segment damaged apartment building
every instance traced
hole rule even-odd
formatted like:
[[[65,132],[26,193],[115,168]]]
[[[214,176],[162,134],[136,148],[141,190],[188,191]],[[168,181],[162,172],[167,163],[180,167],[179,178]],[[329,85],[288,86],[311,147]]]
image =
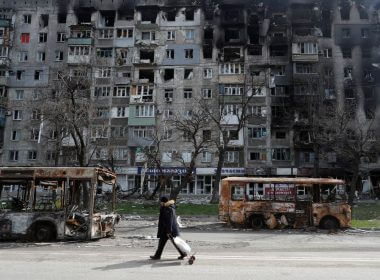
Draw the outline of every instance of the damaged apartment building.
[[[27,106],[40,95],[53,90],[59,75],[64,73],[81,78],[82,74],[91,79],[91,99],[94,105],[93,112],[84,134],[88,164],[110,166],[117,172],[119,184],[123,190],[133,189],[144,180],[153,188],[155,179],[159,174],[156,168],[147,168],[144,148],[155,148],[151,137],[159,127],[164,130],[163,144],[160,148],[162,172],[173,175],[173,184],[180,184],[186,162],[190,161],[192,150],[185,137],[172,139],[173,130],[166,121],[179,112],[186,117],[191,116],[198,97],[216,102],[223,96],[226,114],[238,114],[242,94],[252,96],[246,109],[254,116],[247,121],[243,129],[236,132],[236,123],[228,123],[228,132],[233,136],[227,148],[222,176],[312,176],[315,157],[313,145],[310,140],[310,125],[307,121],[310,96],[322,97],[322,103],[343,107],[355,102],[357,112],[370,120],[379,119],[379,71],[380,1],[318,0],[206,0],[202,1],[170,0],[38,0],[34,1],[0,0],[0,138],[2,166],[65,166],[78,164],[72,139],[65,139],[45,121],[39,112]],[[197,160],[192,183],[181,191],[185,194],[208,194],[212,191],[217,159],[216,149],[211,147],[202,151]],[[336,154],[319,159],[321,176],[338,176]],[[370,171],[380,167],[379,157],[375,154],[364,163]],[[378,121],[374,121],[373,141],[379,136]],[[210,137],[212,130],[212,126],[203,130],[203,137]],[[173,153],[182,155],[183,162],[173,161]]]

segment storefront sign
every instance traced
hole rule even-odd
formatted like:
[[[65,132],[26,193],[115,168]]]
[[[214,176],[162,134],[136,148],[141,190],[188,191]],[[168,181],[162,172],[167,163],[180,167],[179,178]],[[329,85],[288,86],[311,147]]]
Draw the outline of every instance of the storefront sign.
[[[231,175],[238,175],[240,176],[245,174],[245,169],[243,168],[222,168],[221,173],[222,176]],[[197,168],[196,171],[197,175],[212,175],[216,174],[216,168]]]
[[[186,172],[186,168],[180,167],[167,167],[159,169],[160,168],[148,168],[138,167],[138,174],[142,174],[145,173],[145,175],[171,175],[169,174],[176,175],[184,175]],[[194,169],[193,174],[195,174],[195,170]]]

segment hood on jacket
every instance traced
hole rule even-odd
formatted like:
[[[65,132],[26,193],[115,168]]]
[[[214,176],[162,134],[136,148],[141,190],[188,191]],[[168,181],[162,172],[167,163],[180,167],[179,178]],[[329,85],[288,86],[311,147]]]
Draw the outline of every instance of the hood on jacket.
[[[161,203],[161,206],[165,207],[169,207],[175,204],[175,201],[174,200],[170,200],[165,203]]]

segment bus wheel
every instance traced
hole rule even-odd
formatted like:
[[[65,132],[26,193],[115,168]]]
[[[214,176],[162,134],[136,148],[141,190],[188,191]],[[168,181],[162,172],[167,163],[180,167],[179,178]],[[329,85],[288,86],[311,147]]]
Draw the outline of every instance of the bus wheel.
[[[259,215],[254,215],[256,216],[252,216],[250,220],[252,229],[256,230],[258,229],[262,229],[264,226],[264,222],[263,217]]]
[[[320,226],[324,229],[331,230],[339,228],[339,223],[337,219],[333,217],[324,217],[320,223]]]
[[[40,223],[42,224],[37,224],[35,227],[34,236],[36,241],[41,242],[46,241],[50,241],[54,239],[55,237],[55,230],[54,226],[46,223]]]

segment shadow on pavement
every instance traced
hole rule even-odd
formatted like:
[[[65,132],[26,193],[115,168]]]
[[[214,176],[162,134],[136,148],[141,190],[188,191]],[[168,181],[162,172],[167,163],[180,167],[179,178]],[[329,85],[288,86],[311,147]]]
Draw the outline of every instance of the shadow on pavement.
[[[177,260],[165,259],[167,260],[152,260],[149,259],[145,260],[133,260],[121,263],[104,266],[102,267],[97,267],[93,269],[96,270],[105,271],[121,269],[136,268],[144,266],[150,266],[151,268],[160,267],[180,266],[181,262]]]

